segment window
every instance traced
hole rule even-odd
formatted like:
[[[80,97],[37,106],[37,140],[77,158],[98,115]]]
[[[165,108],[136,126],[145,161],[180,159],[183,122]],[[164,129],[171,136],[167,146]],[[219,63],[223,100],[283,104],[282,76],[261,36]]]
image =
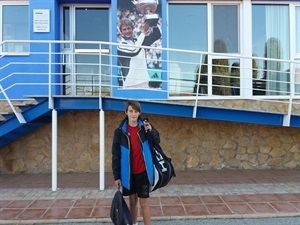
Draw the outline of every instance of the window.
[[[294,70],[295,76],[295,95],[300,95],[300,59],[296,59],[295,68],[295,72]]]
[[[211,51],[217,53],[239,53],[240,46],[239,43],[239,5],[223,5],[217,4],[212,6],[212,47]],[[223,55],[224,56],[210,56],[211,59],[206,60],[208,65],[213,64],[211,69],[203,67],[203,71],[200,73],[208,74],[212,71],[212,95],[239,95],[240,78],[240,72],[239,67],[240,63],[239,59],[231,59]]]
[[[240,53],[240,43],[239,4],[228,4],[224,5],[218,4],[188,4],[170,3],[168,8],[169,24],[169,47],[173,48],[189,50],[222,53]],[[230,56],[211,57],[213,55],[201,55],[199,54],[171,52],[169,56],[170,61],[169,70],[173,72],[169,74],[170,84],[169,90],[177,92],[198,93],[201,95],[209,95],[212,93],[218,95],[224,95],[239,94],[239,76],[237,68],[240,63],[238,59],[230,59]],[[207,75],[213,72],[213,78]],[[230,90],[232,85],[234,85],[234,91]],[[198,88],[197,82],[201,84]],[[235,77],[231,80],[231,75]],[[211,12],[207,11],[211,8]],[[207,26],[211,23],[211,27]],[[232,69],[232,75],[230,69]]]
[[[252,29],[253,55],[260,57],[274,59],[281,59],[290,60],[290,47],[289,12],[289,5],[252,5]],[[258,69],[258,73],[257,77],[265,81],[265,90],[267,95],[287,95],[289,91],[289,78],[290,64],[281,62],[269,60],[261,60],[257,62]]]
[[[296,35],[295,40],[295,45],[296,49],[295,54],[296,52],[295,60],[296,62],[294,67],[295,69],[295,93],[296,95],[300,95],[300,6],[296,6],[298,7],[295,7],[295,31]]]
[[[239,38],[238,9],[238,5],[214,5],[213,8],[213,47],[213,51],[217,53],[239,53]]]
[[[105,91],[109,91],[109,87],[111,83],[111,67],[110,56],[106,54],[95,54],[93,50],[109,50],[109,46],[105,44],[101,44],[96,43],[92,44],[81,43],[77,41],[98,41],[108,42],[110,38],[109,25],[109,8],[105,6],[104,7],[100,7],[92,5],[77,5],[67,6],[68,5],[62,7],[62,13],[61,36],[63,40],[70,41],[76,41],[75,44],[66,43],[62,45],[63,63],[63,80],[66,84],[62,92],[66,95],[99,95],[99,73],[101,76],[101,83],[107,85]],[[90,24],[98,24],[91,29]],[[76,85],[72,85],[72,83],[76,83]],[[101,91],[104,91],[103,86]]]
[[[62,32],[63,40],[70,41],[71,36],[70,33],[70,8],[68,7],[63,7],[63,21],[64,21],[62,25],[62,30],[63,28]],[[64,46],[64,48],[70,48],[70,43],[65,43]]]
[[[168,37],[169,35],[168,44],[169,48],[199,51],[208,51],[208,43],[207,39],[208,35],[207,20],[207,8],[206,4],[169,4],[168,11],[169,24]],[[194,54],[174,52],[169,52],[169,58],[170,62],[169,67],[169,71],[175,71],[169,74],[170,83],[169,92],[186,92],[190,93],[193,92],[195,81],[195,73],[200,61],[200,54]]]
[[[29,40],[29,14],[27,5],[2,5],[2,16],[1,20],[2,24],[2,38],[1,36],[2,41],[11,40]],[[29,52],[29,43],[19,43],[8,43],[3,46],[2,51],[5,52]]]

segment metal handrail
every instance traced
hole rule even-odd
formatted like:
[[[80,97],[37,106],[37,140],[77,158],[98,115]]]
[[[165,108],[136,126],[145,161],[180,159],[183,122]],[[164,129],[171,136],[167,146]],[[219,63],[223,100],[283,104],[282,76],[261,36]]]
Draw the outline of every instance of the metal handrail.
[[[289,118],[292,114],[293,105],[299,105],[300,95],[295,94],[295,68],[300,68],[300,62],[292,60],[287,60],[245,56],[238,54],[214,53],[202,51],[196,51],[179,49],[151,47],[147,46],[137,46],[149,50],[156,50],[167,53],[164,55],[177,54],[185,54],[191,57],[196,55],[200,61],[192,62],[187,59],[185,61],[161,58],[161,63],[165,65],[161,72],[168,75],[168,79],[161,80],[162,84],[168,88],[164,89],[157,89],[156,92],[165,92],[169,96],[163,100],[180,101],[188,101],[194,105],[193,117],[195,117],[197,110],[197,106],[204,101],[229,100],[250,100],[254,101],[287,104],[288,106],[285,112],[287,116],[284,124],[289,125]],[[52,87],[66,85],[72,87],[91,87],[98,91],[100,109],[102,108],[101,99],[104,88],[118,88],[111,83],[102,83],[101,81],[106,75],[101,72],[101,66],[108,66],[113,72],[118,67],[112,63],[108,65],[103,64],[100,57],[98,62],[100,74],[96,74],[92,73],[87,75],[94,77],[98,76],[99,83],[83,82],[70,82],[66,83],[62,82],[52,82],[54,76],[68,75],[60,72],[51,71],[53,66],[62,66],[63,62],[53,61],[53,57],[57,55],[64,55],[61,51],[57,52],[53,50],[52,46],[58,44],[93,44],[97,45],[99,49],[92,49],[91,52],[80,50],[73,52],[72,55],[83,54],[98,54],[101,50],[101,45],[109,46],[110,50],[104,53],[113,59],[117,57],[116,52],[111,50],[119,46],[128,46],[122,44],[110,42],[84,41],[35,40],[8,40],[1,43],[1,46],[6,43],[19,43],[42,44],[48,45],[48,50],[39,52],[28,52],[30,56],[48,55],[48,61],[40,62],[36,61],[10,62],[0,66],[0,84],[7,82],[5,86],[1,86],[0,94],[2,93],[11,106],[11,100],[7,94],[7,92],[18,86],[31,85],[34,87],[48,85],[49,108],[53,110],[52,91]],[[261,90],[252,86],[253,77],[238,77],[239,83],[239,87],[233,86],[229,82],[211,82],[218,77],[217,73],[205,74],[201,73],[201,67],[219,67],[229,71],[231,65],[214,65],[203,62],[204,56],[210,56],[212,60],[219,59],[228,59],[266,61],[282,64],[290,64],[291,71],[278,71],[271,69],[252,68],[238,67],[240,71],[249,71],[255,71],[265,73],[281,73],[290,79],[285,81],[279,80],[259,80],[266,83],[270,82],[274,85],[284,85],[291,88],[286,90],[270,90],[279,95],[266,95],[262,96],[248,95],[242,94]],[[200,86],[205,86],[207,90],[213,91],[215,89],[230,89],[234,88],[240,90],[240,95],[219,95],[199,92]],[[37,69],[34,71],[23,71],[25,72],[14,71],[7,74],[3,74],[5,69],[10,70],[16,65],[22,66],[48,66],[48,72],[42,72]],[[34,76],[48,76],[48,82],[23,82],[16,81],[15,76],[23,74],[34,80]],[[171,67],[172,64],[177,65],[184,64],[185,67],[200,67],[197,77],[195,71],[190,70],[178,71],[178,69]],[[72,63],[71,61],[70,66],[96,66],[97,63]],[[219,74],[222,79],[229,79],[233,76],[228,72],[227,74]],[[205,76],[211,81],[205,84],[201,83],[201,78]],[[0,56],[2,59],[14,53],[5,53]],[[111,73],[106,76],[115,79],[117,75]],[[186,90],[192,89],[192,85],[196,87],[196,92]],[[194,76],[198,79],[189,79]]]
[[[19,123],[23,124],[26,123],[26,122],[23,116],[20,112],[17,112],[11,101],[8,97],[1,84],[0,83],[0,88],[1,94],[2,92],[9,105],[13,111],[19,122]]]

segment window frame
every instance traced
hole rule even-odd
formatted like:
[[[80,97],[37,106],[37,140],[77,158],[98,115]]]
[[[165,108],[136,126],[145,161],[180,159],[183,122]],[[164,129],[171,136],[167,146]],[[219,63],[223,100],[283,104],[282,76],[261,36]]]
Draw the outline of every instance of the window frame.
[[[3,51],[3,42],[6,40],[3,40],[3,20],[2,16],[0,18],[0,34],[1,32],[0,39],[0,55],[29,55],[29,52],[21,51],[23,52],[14,52],[16,51],[11,52],[7,51]],[[29,1],[7,1],[3,0],[5,1],[0,1],[0,15],[2,15],[3,15],[3,6],[28,6],[28,14],[29,14],[29,6]],[[28,40],[30,40],[30,15],[29,15],[28,16],[29,21],[28,22],[28,31],[29,37],[28,35]],[[29,43],[28,44],[29,46]]]
[[[238,25],[237,29],[238,39],[238,52],[236,53],[218,53],[216,54],[220,54],[220,56],[216,56],[208,55],[208,65],[212,65],[213,64],[213,60],[228,60],[229,63],[232,58],[237,59],[236,55],[237,56],[242,54],[243,49],[241,44],[242,44],[243,31],[241,27],[242,25],[242,13],[241,15],[242,7],[242,2],[240,1],[235,1],[225,2],[222,1],[218,2],[213,2],[207,3],[208,5],[208,19],[209,23],[208,28],[209,28],[208,33],[208,52],[210,52],[214,53],[214,29],[213,25],[214,23],[213,19],[214,15],[213,14],[214,6],[236,6],[237,8],[237,19]],[[213,83],[213,76],[208,76],[208,95],[211,96],[213,95],[214,84]],[[213,74],[213,66],[209,66],[208,69],[208,74]],[[229,71],[232,66],[232,65],[229,64],[228,67]],[[243,63],[240,58],[241,67]],[[240,87],[241,89],[241,85],[240,83]],[[240,76],[238,77],[241,77],[241,73]]]
[[[186,68],[182,71],[185,71],[186,75],[190,77],[186,78],[181,78],[182,75],[178,73],[173,73],[171,77],[170,73],[168,76],[170,81],[169,91],[170,90],[171,95],[175,95],[175,96],[180,92],[184,92],[192,94],[193,92],[195,77],[195,72],[197,69],[199,59],[195,61],[193,61],[190,65],[190,67],[196,67],[194,68],[189,70],[185,70]],[[205,29],[206,35],[205,42],[206,40],[206,48],[205,50],[201,50],[201,45],[199,45],[197,51],[201,51],[206,52],[208,48],[208,44],[209,40],[208,39],[209,35],[208,20],[207,22],[208,16],[208,3],[204,2],[205,3],[199,2],[193,2],[195,1],[190,2],[168,1],[167,6],[167,18],[168,24],[170,21],[170,5],[180,7],[180,5],[186,5],[191,6],[189,5],[205,6],[206,8],[206,25]],[[167,46],[170,48],[175,48],[175,49],[183,47],[183,49],[187,49],[192,51],[196,49],[192,48],[188,48],[183,46],[177,47],[179,46],[170,46],[170,27],[168,26],[167,42]],[[179,67],[176,67],[176,62],[173,66],[175,66],[172,70],[176,71]],[[172,62],[169,61],[168,67],[170,67],[171,68]],[[167,59],[171,60],[170,51]],[[178,79],[182,81],[179,81],[180,85],[177,84]],[[194,64],[196,65],[191,65]]]
[[[291,48],[294,49],[295,49],[295,53],[294,53],[297,58],[300,58],[300,40],[299,42],[300,35],[300,31],[298,31],[299,33],[299,37],[297,37],[297,25],[299,25],[300,27],[300,21],[296,21],[297,17],[297,8],[299,13],[298,17],[300,18],[300,5],[296,4],[290,7],[293,7],[293,10],[289,10],[292,12],[291,15],[291,29],[289,29],[295,32],[293,38],[294,36],[294,41],[293,39],[291,43],[295,46]],[[297,43],[297,39],[298,41],[298,46]],[[296,51],[299,49],[299,52]]]
[[[238,43],[237,46],[237,52],[229,52],[225,54],[240,54],[241,52],[241,4],[239,3],[230,2],[228,3],[224,3],[220,2],[222,3],[211,3],[211,8],[210,6],[211,14],[211,36],[211,52],[213,52],[217,53],[219,52],[215,52],[214,46],[213,45],[215,40],[213,39],[215,38],[214,33],[214,26],[213,28],[214,22],[214,6],[236,6],[237,8],[237,36]]]
[[[236,59],[236,55],[241,55],[242,51],[242,41],[241,37],[243,36],[243,31],[241,27],[242,25],[242,13],[241,15],[242,9],[242,1],[231,0],[230,2],[222,1],[207,1],[201,2],[197,1],[178,1],[170,0],[172,1],[168,1],[168,6],[171,4],[184,5],[199,4],[206,5],[207,13],[207,47],[206,47],[208,52],[213,52],[213,30],[214,30],[212,26],[213,22],[213,8],[215,5],[220,6],[235,6],[237,10],[237,35],[238,43],[236,47],[237,47],[237,52],[235,53],[220,53],[220,58],[229,60],[233,59],[232,58],[234,54]],[[208,79],[208,95],[212,95],[212,80],[211,75]],[[216,59],[216,56],[209,56],[208,59],[208,64],[212,65],[211,64],[212,60]],[[168,36],[168,40],[167,41],[169,47],[169,39],[173,37]],[[211,72],[211,67],[210,65],[209,71]],[[168,15],[168,20],[170,19]]]

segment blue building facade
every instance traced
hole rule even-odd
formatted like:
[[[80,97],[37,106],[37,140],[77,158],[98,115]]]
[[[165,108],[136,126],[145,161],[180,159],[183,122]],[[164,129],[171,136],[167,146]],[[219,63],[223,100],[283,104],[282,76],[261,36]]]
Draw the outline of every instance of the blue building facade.
[[[119,39],[118,23],[121,17],[129,17],[138,24],[140,19],[141,13],[131,1],[84,0],[86,1],[72,0],[30,0],[28,1],[0,1],[1,19],[0,33],[1,69],[0,80],[3,88],[7,88],[16,83],[27,82],[29,78],[32,82],[46,84],[50,77],[38,75],[49,73],[49,55],[32,53],[51,53],[51,82],[59,85],[51,85],[51,94],[77,95],[84,92],[85,88],[80,86],[76,88],[66,86],[62,89],[62,83],[99,82],[97,76],[92,75],[88,78],[79,74],[106,74],[105,78],[101,78],[103,83],[107,82],[111,87],[110,94],[120,97],[140,97],[146,94],[147,98],[167,98],[170,93],[174,89],[187,93],[195,93],[195,73],[197,73],[197,64],[221,64],[225,61],[229,71],[238,71],[235,84],[228,80],[221,80],[208,77],[201,81],[206,87],[202,88],[201,94],[210,96],[217,95],[241,95],[245,96],[262,95],[279,95],[288,96],[291,90],[290,83],[290,72],[295,73],[295,90],[296,94],[300,91],[299,64],[291,65],[288,61],[300,62],[300,6],[299,1],[258,1],[254,0],[212,1],[169,1],[165,0],[157,1],[157,7],[156,12],[159,16],[159,25],[162,33],[160,41],[153,43],[156,47],[213,53],[201,56],[194,54],[173,52],[149,54],[147,62],[150,76],[157,77],[162,82],[159,87],[167,92],[158,93],[152,90],[125,90],[118,87],[118,79],[111,76],[119,73],[119,68],[108,66],[97,67],[99,61],[108,65],[115,65],[118,61],[112,56],[118,51],[112,46],[86,44],[77,42],[89,41],[117,43]],[[46,95],[50,92],[46,85],[34,89],[29,85],[6,91],[11,99],[24,99],[28,95]],[[76,53],[86,49],[93,50],[109,48],[111,56],[88,55],[73,56]],[[229,85],[238,85],[237,90],[221,92],[216,88],[206,88],[224,83]],[[262,81],[262,91],[252,91],[256,84],[252,79]],[[262,59],[264,58],[287,60],[279,65]],[[183,82],[174,88],[169,85],[172,80],[179,80]],[[42,63],[33,72],[29,62]],[[215,74],[214,68],[201,68],[208,74]],[[86,62],[96,64],[93,66],[84,66]],[[181,61],[188,61],[192,63],[181,65]],[[254,64],[250,57],[258,57]],[[29,64],[27,68],[21,64],[25,62]],[[253,67],[253,71],[242,69]],[[23,40],[19,43],[8,41]],[[276,69],[277,73],[269,72]],[[15,65],[8,65],[13,61]],[[0,96],[4,100],[3,92]],[[32,77],[32,72],[37,75]],[[246,61],[243,57],[249,57]],[[148,0],[143,2],[154,2]]]

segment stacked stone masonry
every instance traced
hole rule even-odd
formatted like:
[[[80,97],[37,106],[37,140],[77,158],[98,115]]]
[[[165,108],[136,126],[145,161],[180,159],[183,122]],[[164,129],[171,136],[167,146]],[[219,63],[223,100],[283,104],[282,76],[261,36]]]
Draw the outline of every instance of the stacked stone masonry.
[[[298,128],[267,126],[252,124],[202,120],[198,119],[142,114],[142,117],[148,117],[151,123],[159,130],[161,137],[161,145],[167,155],[171,157],[176,170],[205,170],[226,168],[231,169],[263,169],[270,168],[275,169],[300,168],[300,133]],[[99,111],[71,111],[58,118],[58,173],[64,173],[99,172]],[[51,124],[47,124],[0,149],[0,174],[39,173],[51,173]],[[105,169],[111,172],[111,146],[114,130],[125,116],[123,112],[105,111]]]

